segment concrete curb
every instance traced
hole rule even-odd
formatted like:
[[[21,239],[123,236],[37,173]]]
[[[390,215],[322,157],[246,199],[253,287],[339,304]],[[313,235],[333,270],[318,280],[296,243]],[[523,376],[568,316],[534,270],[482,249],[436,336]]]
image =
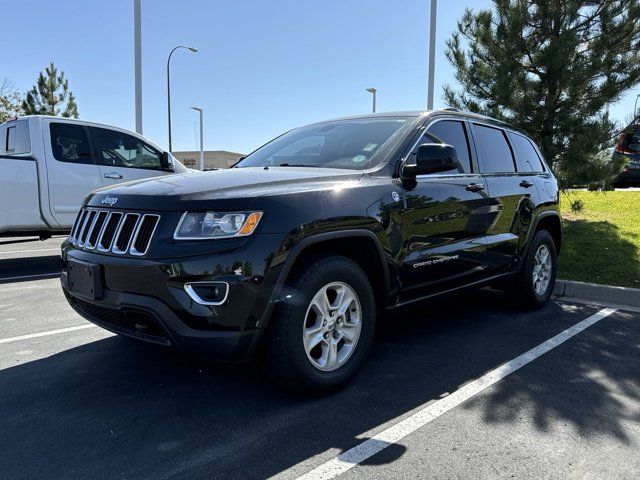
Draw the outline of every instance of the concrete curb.
[[[554,295],[561,297],[599,304],[607,306],[626,307],[631,307],[633,310],[640,309],[640,289],[613,286],[565,280],[557,280],[554,289]]]

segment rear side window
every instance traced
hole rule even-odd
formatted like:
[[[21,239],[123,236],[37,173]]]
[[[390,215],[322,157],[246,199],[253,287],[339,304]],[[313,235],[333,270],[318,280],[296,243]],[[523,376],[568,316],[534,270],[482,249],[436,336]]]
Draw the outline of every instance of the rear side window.
[[[83,126],[67,123],[50,123],[51,144],[53,155],[56,160],[64,162],[89,164],[93,163],[86,130]]]
[[[459,161],[465,173],[470,173],[472,169],[470,159],[469,146],[464,124],[458,121],[447,121],[440,121],[432,125],[428,129],[428,133],[444,143],[453,146],[456,150]],[[445,173],[459,173],[456,169]]]
[[[635,152],[640,153],[640,129],[634,129],[625,135],[623,139],[622,146],[626,148]]]
[[[483,126],[475,123],[473,130],[476,149],[478,156],[479,169],[483,173],[508,173],[515,172],[515,166],[511,150],[504,133],[501,129]]]
[[[7,128],[6,141],[6,149],[7,153],[13,153],[15,149],[15,130],[16,130],[15,126],[12,126]]]
[[[515,152],[517,168],[519,172],[543,172],[544,170],[539,156],[537,152],[529,139],[521,135],[509,132],[508,135]]]
[[[161,153],[152,147],[135,137],[121,132],[107,129],[91,127],[91,133],[98,163],[104,165],[118,167],[161,170]]]

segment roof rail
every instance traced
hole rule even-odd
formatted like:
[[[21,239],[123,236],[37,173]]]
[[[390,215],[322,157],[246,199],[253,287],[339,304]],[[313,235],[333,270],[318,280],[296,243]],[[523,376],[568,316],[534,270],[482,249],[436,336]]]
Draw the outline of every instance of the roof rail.
[[[441,110],[450,111],[459,112],[460,110],[458,108],[452,107],[447,107]]]

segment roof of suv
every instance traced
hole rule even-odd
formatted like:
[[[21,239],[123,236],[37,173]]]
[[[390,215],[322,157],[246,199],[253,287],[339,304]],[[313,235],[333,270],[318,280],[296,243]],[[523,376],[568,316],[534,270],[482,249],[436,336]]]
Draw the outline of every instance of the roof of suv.
[[[517,127],[502,121],[483,115],[471,112],[459,110],[454,108],[445,108],[436,110],[420,110],[398,111],[362,114],[341,117],[314,123],[323,123],[327,121],[344,120],[387,117],[426,117],[430,115],[447,114],[447,115],[465,117],[465,118],[481,120],[484,122],[493,124],[500,127],[520,131]]]

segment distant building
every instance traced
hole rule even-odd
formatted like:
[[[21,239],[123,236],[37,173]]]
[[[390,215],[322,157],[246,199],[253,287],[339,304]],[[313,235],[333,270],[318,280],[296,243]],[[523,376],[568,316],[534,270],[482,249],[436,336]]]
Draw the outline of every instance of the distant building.
[[[204,151],[204,158],[205,170],[220,169],[228,168],[232,165],[237,162],[239,158],[243,156],[243,154],[226,151]],[[175,158],[176,158],[188,168],[199,169],[199,151],[183,151],[181,152],[172,152]]]

